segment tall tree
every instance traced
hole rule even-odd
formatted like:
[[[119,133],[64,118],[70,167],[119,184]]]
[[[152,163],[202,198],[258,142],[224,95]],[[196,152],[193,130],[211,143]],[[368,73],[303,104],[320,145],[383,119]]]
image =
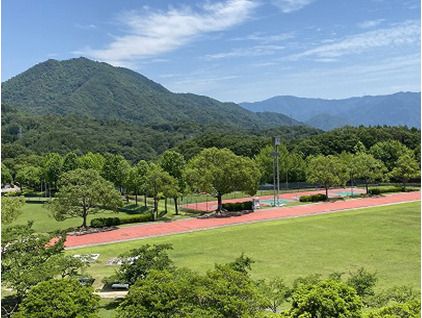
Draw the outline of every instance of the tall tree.
[[[123,156],[114,154],[105,154],[105,163],[103,168],[103,172],[102,174],[105,179],[112,182],[115,186],[119,188],[121,194],[123,194],[123,187],[127,179],[127,175],[129,171],[130,167],[129,163]]]
[[[40,167],[29,165],[19,165],[19,167],[17,171],[15,179],[21,186],[24,185],[32,188],[35,189],[40,187],[42,180],[42,170]]]
[[[70,152],[66,154],[63,159],[63,172],[66,172],[77,169],[79,167],[78,163],[78,157],[74,152]]]
[[[146,177],[148,170],[148,166],[149,168],[147,161],[141,160],[134,166],[129,169],[127,176],[126,185],[130,190],[134,192],[136,205],[138,205],[138,195],[141,193],[145,195],[145,207],[146,205]]]
[[[328,192],[329,188],[335,185],[344,185],[347,180],[348,180],[348,176],[345,164],[338,157],[330,155],[327,156],[320,155],[309,158],[307,170],[307,180],[309,183],[318,184],[322,185],[325,189],[327,198],[328,198]]]
[[[412,151],[404,145],[398,141],[394,140],[389,140],[387,141],[382,141],[377,143],[370,148],[369,153],[373,155],[377,159],[382,161],[390,172],[395,167],[396,162],[402,154],[407,153]]]
[[[103,169],[105,163],[105,159],[102,154],[89,152],[84,155],[80,157],[78,157],[78,167],[79,167],[83,169],[93,169],[100,173],[104,170]]]
[[[87,216],[102,209],[111,209],[116,210],[121,204],[121,198],[111,182],[107,181],[103,178],[94,170],[76,169],[63,174],[59,181],[60,189],[56,195],[55,199],[50,202],[49,206],[53,212],[54,217],[60,221],[71,217],[78,216],[83,218],[82,228],[87,226]]]
[[[186,162],[182,154],[171,150],[167,150],[161,155],[159,162],[160,166],[176,180],[178,187],[177,186],[178,191],[173,191],[174,194],[173,197],[176,215],[178,215],[178,197],[186,191],[187,185],[183,174],[186,164]]]
[[[411,153],[405,153],[397,159],[396,165],[391,172],[392,177],[400,178],[403,184],[403,188],[406,189],[406,183],[411,179],[415,178],[420,177],[420,168],[418,163],[415,159]]]
[[[218,212],[222,212],[222,199],[223,195],[236,191],[243,191],[251,195],[255,194],[258,188],[258,183],[261,175],[257,164],[251,159],[235,155],[234,153],[227,149],[218,149],[214,147],[203,150],[188,163],[185,173],[188,181],[193,189],[202,192],[207,192],[215,196],[218,201]]]
[[[386,180],[387,173],[387,169],[382,161],[376,159],[370,154],[365,153],[361,152],[357,152],[353,157],[353,166],[357,168],[356,177],[365,181],[366,192],[368,195],[369,191],[368,186],[370,182],[374,182],[380,180]]]
[[[153,197],[154,203],[153,212],[154,216],[154,220],[156,220],[158,215],[158,203],[160,198],[172,195],[173,191],[177,191],[177,185],[176,180],[165,171],[158,165],[154,163],[150,164],[148,172],[146,176],[146,190],[148,194]]]
[[[48,192],[51,197],[51,195],[52,189],[56,189],[57,185],[57,182],[60,176],[63,171],[63,158],[57,153],[50,153],[45,156],[45,157],[43,169],[44,173],[44,177],[46,182],[48,186]]]

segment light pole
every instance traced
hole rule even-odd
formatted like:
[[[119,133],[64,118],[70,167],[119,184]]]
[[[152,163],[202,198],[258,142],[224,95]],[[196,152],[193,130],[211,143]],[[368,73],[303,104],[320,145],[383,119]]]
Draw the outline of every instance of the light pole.
[[[278,147],[280,144],[280,136],[279,138],[278,136],[273,138],[273,144],[274,148],[273,157],[273,161],[274,191],[274,206],[279,206],[279,192],[280,188],[279,181],[279,156]]]

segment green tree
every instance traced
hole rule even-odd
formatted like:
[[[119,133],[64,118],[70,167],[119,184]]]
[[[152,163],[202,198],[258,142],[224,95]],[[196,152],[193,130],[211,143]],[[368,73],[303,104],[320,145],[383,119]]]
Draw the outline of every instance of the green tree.
[[[382,141],[375,144],[369,149],[369,153],[373,155],[377,159],[382,161],[390,172],[395,167],[396,162],[402,154],[407,153],[412,151],[404,145],[398,141],[394,140],[389,140],[387,141]]]
[[[347,170],[345,164],[338,157],[330,155],[327,156],[320,155],[309,158],[307,170],[307,182],[315,184],[321,184],[325,188],[327,199],[328,197],[328,192],[329,188],[335,185],[344,185],[348,179]]]
[[[147,244],[118,256],[123,260],[122,264],[117,271],[117,273],[107,280],[111,282],[127,283],[132,285],[139,279],[144,280],[152,270],[162,271],[164,270],[171,271],[175,269],[173,262],[168,255],[168,251],[172,249],[171,244],[165,244],[151,245]]]
[[[1,184],[3,185],[9,183],[9,184],[13,182],[12,175],[9,168],[5,165],[2,162],[1,167]]]
[[[299,284],[293,292],[291,299],[291,307],[289,311],[289,317],[294,318],[316,317],[325,318],[336,318],[340,317],[345,318],[361,318],[362,314],[361,310],[362,306],[361,300],[354,289],[343,282],[338,280],[327,279],[311,285],[303,284]]]
[[[286,302],[289,295],[290,290],[281,278],[275,278],[268,281],[264,281],[260,282],[259,286],[262,294],[264,298],[265,307],[275,313],[279,312],[281,305]]]
[[[1,200],[1,224],[5,224],[4,225],[12,223],[21,213],[21,209],[23,206],[25,202],[25,198],[14,197],[10,197],[4,196]]]
[[[22,185],[27,186],[33,189],[36,189],[40,187],[43,178],[42,173],[43,173],[41,168],[36,166],[28,165],[20,165],[17,171],[15,179],[22,187]]]
[[[154,216],[154,220],[156,220],[158,215],[158,202],[161,197],[170,197],[173,195],[173,191],[177,191],[177,185],[176,180],[165,171],[158,165],[154,163],[150,164],[148,172],[146,176],[146,190],[148,194],[153,197],[154,203],[153,212]]]
[[[97,153],[88,152],[88,153],[80,157],[78,157],[78,167],[84,169],[93,169],[100,173],[104,170],[103,169],[105,163],[105,159],[101,154]]]
[[[188,182],[195,191],[207,192],[215,196],[218,201],[218,212],[222,212],[222,196],[235,191],[243,191],[251,195],[255,194],[258,188],[258,184],[260,177],[260,172],[256,163],[251,159],[235,155],[234,153],[227,149],[208,148],[203,150],[189,162],[185,171]]]
[[[50,153],[45,156],[43,171],[44,177],[48,187],[48,192],[50,196],[53,189],[56,189],[57,183],[58,180],[63,170],[63,158],[57,153]]]
[[[76,280],[64,279],[53,279],[47,281],[41,282],[32,288],[20,306],[19,311],[12,317],[17,318],[43,318],[47,317],[52,318],[72,318],[76,317],[85,318],[91,318],[98,317],[96,314],[99,308],[99,296],[93,294],[93,287],[83,286]]]
[[[166,150],[161,156],[159,162],[160,165],[163,169],[165,171],[176,180],[177,184],[177,191],[173,191],[174,194],[173,197],[176,215],[178,215],[178,197],[186,191],[187,185],[183,174],[186,164],[186,162],[182,154],[171,150]]]
[[[371,273],[363,268],[359,268],[356,272],[351,272],[348,279],[347,279],[346,283],[351,286],[356,290],[357,295],[361,297],[362,299],[366,298],[375,294],[374,290],[375,284],[376,286],[377,280],[376,273]]]
[[[60,188],[54,199],[49,204],[54,216],[58,220],[63,220],[72,217],[78,216],[83,218],[82,228],[87,226],[87,217],[90,213],[94,213],[102,209],[111,209],[116,210],[121,204],[121,198],[119,194],[115,189],[111,182],[107,181],[101,177],[97,171],[93,170],[76,169],[63,174],[60,178],[59,182]]]
[[[134,166],[129,169],[127,176],[126,185],[130,190],[134,192],[136,205],[138,205],[138,195],[142,192],[145,196],[145,207],[146,205],[146,177],[148,170],[149,166],[147,162],[143,160],[141,160]]]
[[[387,169],[382,161],[376,159],[370,154],[360,152],[353,155],[353,164],[356,169],[356,177],[365,180],[366,191],[367,195],[369,191],[368,186],[370,182],[374,182],[380,180],[386,180]]]
[[[63,159],[63,172],[66,172],[77,169],[79,167],[78,162],[79,164],[78,157],[74,152],[70,152],[66,154]]]
[[[58,257],[63,255],[65,236],[49,235],[41,233],[37,233],[31,228],[31,224],[5,227],[2,230],[1,253],[2,275],[2,284],[7,287],[11,288],[16,292],[16,296],[19,302],[23,299],[29,289],[40,282],[50,279],[66,271],[62,268],[58,266]],[[67,268],[68,264],[61,264]]]
[[[393,302],[383,307],[370,311],[366,317],[369,318],[421,318],[421,302],[418,298],[418,300],[413,300],[403,303],[399,303]]]
[[[102,174],[105,179],[112,182],[115,186],[119,188],[121,194],[123,194],[123,186],[125,183],[130,167],[129,163],[127,161],[123,156],[114,154],[105,154],[105,162],[103,168],[103,172]]]
[[[395,166],[391,172],[391,176],[396,178],[400,178],[403,184],[403,188],[406,189],[406,183],[411,179],[416,178],[420,176],[420,169],[419,165],[411,153],[406,153],[401,155],[397,161]]]

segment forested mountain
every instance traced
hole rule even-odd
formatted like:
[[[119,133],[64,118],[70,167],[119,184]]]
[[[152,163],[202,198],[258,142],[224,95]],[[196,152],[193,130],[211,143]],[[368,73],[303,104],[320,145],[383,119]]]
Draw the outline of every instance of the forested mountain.
[[[311,98],[302,98],[291,96],[278,96],[262,101],[251,103],[241,103],[240,105],[246,109],[257,112],[268,111],[282,113],[295,119],[321,129],[328,130],[346,125],[351,125],[356,126],[363,125],[367,126],[372,125],[389,125],[393,126],[404,125],[411,127],[420,127],[421,105],[421,97],[420,93],[408,92],[402,92],[390,95],[356,97],[345,99],[332,100]]]
[[[112,153],[117,153],[134,162],[143,159],[153,159],[166,150],[184,144],[184,153],[189,156],[198,153],[204,144],[212,144],[216,146],[225,146],[233,149],[236,153],[251,156],[255,155],[262,147],[270,141],[273,134],[279,135],[286,141],[318,134],[320,130],[305,126],[284,126],[270,130],[262,130],[233,129],[233,126],[213,125],[201,125],[190,122],[176,121],[169,123],[150,125],[142,125],[115,120],[98,120],[82,116],[70,115],[33,115],[26,112],[21,112],[9,106],[2,105],[2,158],[13,158],[22,154],[31,153],[43,154],[50,152],[57,152],[62,154],[72,151],[81,154],[89,152]],[[198,147],[198,140],[202,140]]]
[[[63,61],[51,60],[41,63],[14,77],[2,84],[2,102],[14,106],[19,110],[41,115],[49,114],[64,115],[76,115],[99,120],[117,120],[146,125],[166,124],[177,121],[194,122],[200,124],[205,124],[231,126],[238,128],[259,129],[273,127],[281,125],[296,125],[300,123],[284,115],[278,114],[257,114],[247,110],[234,103],[223,103],[209,97],[190,94],[180,94],[172,93],[164,87],[135,72],[125,68],[115,67],[105,63],[97,62],[84,58],[79,58]]]

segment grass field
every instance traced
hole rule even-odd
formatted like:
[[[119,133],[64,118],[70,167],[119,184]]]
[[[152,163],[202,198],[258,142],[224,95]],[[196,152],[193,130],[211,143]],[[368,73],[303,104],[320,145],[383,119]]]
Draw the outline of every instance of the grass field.
[[[297,277],[313,273],[327,274],[336,271],[345,272],[362,267],[378,273],[378,289],[405,284],[420,289],[420,202],[362,209],[346,212],[229,227],[213,230],[126,242],[73,250],[69,250],[68,254],[101,253],[99,261],[85,271],[97,278],[94,287],[100,287],[102,278],[113,273],[115,268],[105,264],[108,259],[143,244],[172,243],[175,249],[170,253],[178,266],[184,266],[199,271],[205,271],[212,268],[215,263],[224,263],[232,260],[243,252],[255,260],[252,273],[255,278],[283,277],[288,283]]]

